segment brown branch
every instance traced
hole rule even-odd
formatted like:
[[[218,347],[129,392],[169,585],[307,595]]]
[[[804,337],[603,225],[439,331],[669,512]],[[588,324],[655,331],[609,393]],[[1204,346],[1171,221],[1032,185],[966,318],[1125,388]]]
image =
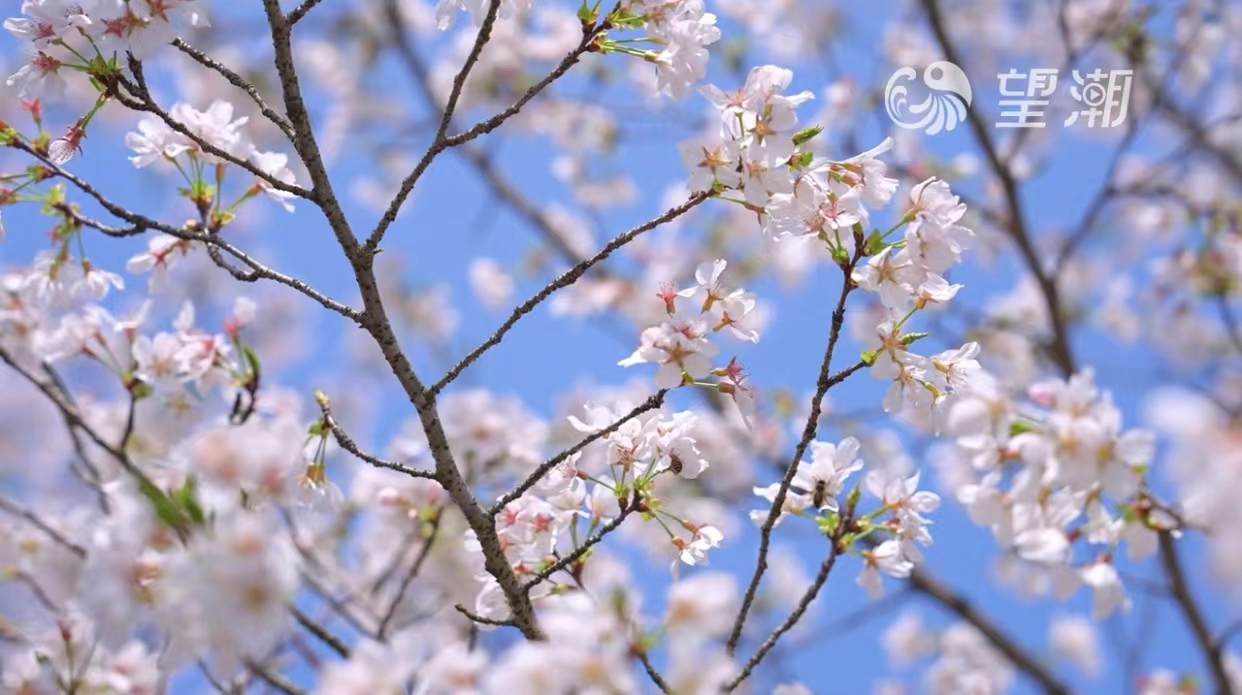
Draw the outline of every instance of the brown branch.
[[[208,247],[209,255],[215,264],[240,281],[249,282],[266,279],[289,287],[315,301],[322,306],[355,322],[360,322],[360,312],[320,292],[305,282],[275,270],[257,261],[240,249],[215,234],[209,234],[195,229],[177,228],[132,211],[114,202],[89,183],[57,165],[45,156],[19,140],[10,145],[36,158],[55,175],[68,181],[99,204],[112,216],[130,223],[126,228],[113,227],[83,215],[71,204],[62,205],[59,209],[75,221],[111,237],[128,237],[151,231],[157,231],[183,240],[201,243]],[[225,263],[219,255],[210,251],[213,247],[221,249],[251,270],[244,271]]]
[[[1162,530],[1159,534],[1159,551],[1161,563],[1170,581],[1171,593],[1190,629],[1196,644],[1202,652],[1212,675],[1217,695],[1234,695],[1234,689],[1223,659],[1224,651],[1220,642],[1214,638],[1207,621],[1191,593],[1181,562],[1174,538],[1170,532]]]
[[[291,27],[296,24],[321,2],[323,0],[305,0],[297,7],[288,13],[286,20],[287,24]]]
[[[679,217],[711,197],[711,192],[702,192],[694,195],[686,202],[672,208],[661,215],[617,236],[594,256],[579,263],[558,277],[529,299],[517,307],[506,321],[485,341],[474,349],[428,390],[433,395],[440,391],[491,348],[499,344],[510,329],[523,317],[558,290],[573,284],[591,268],[606,259],[614,252],[640,235]]]
[[[80,545],[70,540],[42,519],[33,511],[16,501],[0,494],[0,509],[9,514],[23,519],[45,534],[52,540],[80,558],[85,558],[86,550]]]
[[[410,585],[417,576],[430,553],[438,535],[442,514],[442,509],[438,509],[429,523],[429,533],[412,564],[409,570],[403,578],[377,629],[377,635],[381,640],[385,637],[387,630],[395,616],[399,605],[406,594]]]
[[[730,656],[734,653],[741,638],[746,619],[757,594],[762,577],[767,568],[767,557],[770,545],[772,530],[783,511],[784,502],[806,449],[817,434],[823,398],[831,387],[865,365],[859,363],[835,377],[831,375],[831,362],[839,339],[845,316],[845,309],[848,296],[855,287],[850,278],[853,269],[861,257],[864,249],[862,243],[858,243],[853,257],[843,265],[842,286],[835,309],[832,314],[830,331],[819,371],[816,390],[811,400],[809,415],[801,437],[778,489],[767,517],[760,526],[760,541],[755,570],[743,598],[742,604],[725,646]]]
[[[225,78],[229,83],[247,93],[263,115],[276,126],[292,141],[295,136],[293,129],[285,117],[270,107],[262,97],[255,86],[240,75],[223,64],[195,48],[179,37],[172,42],[173,46],[203,66],[216,72]]]
[[[634,653],[636,657],[643,666],[645,671],[653,683],[659,688],[660,692],[666,695],[672,695],[674,691],[670,687],[663,677],[659,673],[651,662],[648,653],[643,649],[636,649]]]
[[[513,490],[501,497],[488,511],[493,517],[502,511],[504,507],[518,498],[537,483],[550,471],[562,462],[580,451],[593,442],[614,433],[628,422],[642,414],[662,407],[668,389],[662,389],[613,423],[592,433],[573,446],[548,460],[539,466]]]
[[[412,477],[436,480],[436,474],[432,471],[415,469],[399,462],[379,458],[366,452],[360,448],[352,438],[339,424],[333,416],[329,399],[320,393],[316,393],[316,399],[319,404],[323,417],[323,421],[329,428],[338,444],[343,449],[359,459],[373,466],[393,470]]]
[[[458,603],[454,607],[458,612],[473,622],[480,624],[492,626],[497,626],[516,627],[517,625],[515,621],[511,619],[499,620],[488,618],[478,615]]]
[[[313,200],[313,193],[299,186],[287,183],[265,172],[249,161],[220,148],[191,130],[156,103],[147,86],[142,64],[131,56],[129,63],[131,72],[134,76],[134,82],[122,77],[121,84],[134,95],[127,96],[118,91],[115,95],[117,101],[134,111],[149,113],[157,117],[173,130],[189,139],[202,151],[243,169],[274,188],[304,199]]]
[[[933,599],[972,625],[999,651],[1020,670],[1037,683],[1050,695],[1070,695],[1072,691],[1053,674],[1040,660],[1033,656],[1006,634],[968,600],[944,585],[929,574],[920,569],[915,569],[908,582],[913,589]]]
[[[572,565],[589,552],[591,548],[600,542],[607,536],[619,528],[628,516],[638,510],[638,504],[632,503],[623,507],[617,516],[603,526],[572,552],[559,560],[552,565],[536,573],[534,577],[525,584],[523,589],[528,592],[542,582],[548,579],[552,575]]]
[[[309,114],[302,96],[291,44],[291,24],[281,12],[279,0],[262,0],[269,26],[275,57],[275,63],[281,87],[286,112],[294,132],[293,145],[307,170],[313,184],[312,199],[319,205],[345,254],[351,261],[355,261],[357,243],[335,193],[315,137]]]
[[[398,192],[366,241],[365,248],[370,254],[374,252],[418,181],[436,157],[444,151],[468,142],[497,129],[506,121],[517,114],[532,100],[554,82],[564,76],[594,44],[599,34],[606,29],[603,25],[584,26],[582,39],[549,74],[526,90],[512,105],[463,132],[451,135],[452,122],[467,76],[477,61],[484,45],[489,39],[501,0],[491,0],[488,11],[465,63],[456,76],[446,105],[441,108],[430,88],[425,69],[405,34],[397,4],[392,0],[385,3],[389,22],[393,29],[393,39],[404,60],[415,71],[429,106],[440,117],[440,124],[431,145],[412,171],[402,182]]]
[[[321,624],[303,612],[295,606],[291,605],[289,609],[296,622],[322,642],[340,656],[347,659],[351,653],[348,646],[339,638],[334,635]]]
[[[1003,161],[982,117],[977,110],[967,108],[967,120],[977,141],[1001,186],[1009,218],[1008,231],[1027,267],[1039,286],[1046,308],[1052,332],[1051,357],[1063,376],[1067,377],[1073,373],[1074,359],[1067,326],[1055,278],[1045,269],[1029,233],[1016,181],[1007,163]],[[923,0],[932,31],[946,60],[957,65],[963,64],[948,33],[938,0]]]
[[[446,106],[440,112],[440,123],[432,143],[410,174],[405,177],[397,193],[365,243],[364,248],[369,254],[374,252],[387,230],[395,220],[400,209],[420,178],[437,156],[448,147],[446,136],[450,126],[467,78],[481,55],[483,49],[490,39],[502,0],[488,0],[486,13],[479,27],[474,41],[462,66],[454,77]],[[404,34],[401,23],[400,13],[396,3],[390,1],[386,5],[390,22],[397,34]]]
[[[270,686],[275,689],[286,695],[305,695],[305,693],[282,676],[263,665],[255,661],[247,661],[246,665],[253,673]]]
[[[748,677],[768,653],[773,649],[780,638],[798,623],[817,597],[819,592],[828,578],[839,556],[847,550],[842,541],[846,533],[854,524],[856,508],[856,501],[851,501],[838,520],[835,529],[828,535],[829,551],[816,576],[787,618],[773,630],[735,677],[721,689],[725,692],[732,692]]]

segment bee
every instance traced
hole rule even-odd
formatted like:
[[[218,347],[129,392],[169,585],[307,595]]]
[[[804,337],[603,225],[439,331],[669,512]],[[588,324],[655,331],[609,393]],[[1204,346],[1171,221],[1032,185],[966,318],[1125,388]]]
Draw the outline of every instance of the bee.
[[[812,491],[812,500],[815,507],[822,507],[828,495],[827,485],[827,481],[823,480],[817,480]]]
[[[683,462],[678,454],[674,453],[670,453],[670,468],[674,474],[679,475],[681,474],[684,466]]]

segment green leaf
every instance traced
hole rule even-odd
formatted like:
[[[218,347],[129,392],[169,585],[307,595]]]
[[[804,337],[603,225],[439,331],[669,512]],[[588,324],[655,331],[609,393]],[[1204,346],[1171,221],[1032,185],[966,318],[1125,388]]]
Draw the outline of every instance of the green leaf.
[[[1010,430],[1010,438],[1024,433],[1038,431],[1038,424],[1024,420],[1015,420],[1011,423]]]
[[[877,229],[873,229],[866,241],[865,250],[868,255],[874,255],[879,253],[889,245],[883,239],[881,232]]]
[[[142,478],[139,482],[139,488],[142,495],[151,503],[158,518],[171,528],[186,528],[186,514],[175,500],[148,480]]]
[[[874,350],[867,351],[864,351],[861,355],[861,361],[868,366],[874,365],[875,361],[878,356],[878,352]]]
[[[260,376],[260,364],[259,359],[253,349],[248,345],[242,345],[243,354],[250,369],[256,387]]]
[[[193,476],[189,476],[182,488],[178,490],[175,498],[178,504],[179,504],[187,517],[197,525],[202,525],[205,521],[205,513],[197,499],[197,479]]]
[[[840,521],[839,515],[834,512],[828,512],[816,518],[817,527],[822,534],[827,535],[831,535],[835,532]]]
[[[926,332],[913,332],[901,336],[900,340],[901,344],[907,346],[930,335]]]
[[[587,24],[593,24],[596,18],[594,9],[589,6],[585,0],[583,1],[577,12],[577,16],[582,23]]]
[[[824,131],[823,127],[817,125],[805,128],[797,132],[793,136],[793,142],[796,146],[800,146],[811,140]]]

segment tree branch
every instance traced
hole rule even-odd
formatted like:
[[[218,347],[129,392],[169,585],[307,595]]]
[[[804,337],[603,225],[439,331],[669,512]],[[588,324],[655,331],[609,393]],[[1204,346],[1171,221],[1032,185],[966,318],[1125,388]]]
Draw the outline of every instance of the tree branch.
[[[173,46],[200,64],[218,73],[234,86],[246,92],[267,119],[279,128],[291,142],[296,137],[293,128],[285,117],[270,107],[262,97],[255,86],[237,73],[221,63],[195,48],[179,37],[172,42]]]
[[[338,444],[346,451],[363,461],[373,466],[393,470],[416,478],[437,479],[434,472],[415,469],[399,462],[379,458],[362,450],[345,430],[339,424],[333,416],[330,402],[326,396],[321,398],[317,396],[324,422],[332,433]]]
[[[679,217],[711,197],[711,192],[701,192],[694,195],[686,202],[667,211],[662,215],[617,236],[594,256],[579,263],[554,280],[525,302],[517,307],[510,316],[496,331],[492,336],[474,349],[429,389],[429,394],[436,394],[455,379],[468,367],[476,361],[489,349],[499,344],[510,329],[523,317],[558,290],[573,284],[591,268],[606,259],[614,252],[640,235]]]
[[[291,27],[296,24],[321,2],[323,0],[304,0],[301,4],[289,13],[286,18],[287,24]]]
[[[535,485],[550,471],[562,462],[580,451],[590,444],[617,431],[628,422],[642,414],[662,407],[668,389],[662,389],[622,417],[608,426],[593,432],[575,445],[548,460],[535,469],[528,477],[513,490],[501,497],[487,512],[494,517],[500,513],[505,506],[521,497],[525,492]]]
[[[1029,233],[1016,181],[1006,162],[1002,160],[982,117],[977,110],[967,108],[967,119],[975,138],[1000,183],[1009,216],[1008,232],[1018,249],[1029,271],[1035,279],[1043,297],[1052,331],[1050,351],[1054,362],[1065,377],[1073,373],[1074,359],[1066,322],[1055,278],[1045,269]],[[946,60],[956,64],[963,64],[947,31],[938,0],[923,0],[931,28]]]
[[[909,580],[910,586],[915,590],[930,597],[975,627],[995,648],[1006,656],[1016,667],[1041,686],[1048,695],[1070,695],[1072,691],[1063,683],[1039,660],[1015,642],[965,598],[940,583],[929,574],[920,569],[915,569]]]
[[[770,545],[772,530],[783,511],[785,499],[807,448],[816,435],[824,396],[833,385],[864,366],[858,364],[834,378],[831,374],[831,363],[844,322],[846,302],[854,286],[850,276],[863,252],[863,244],[859,243],[852,258],[843,266],[842,286],[835,310],[832,315],[829,335],[819,372],[816,391],[811,400],[810,411],[802,436],[778,489],[767,517],[760,528],[760,542],[755,570],[743,598],[742,604],[725,647],[730,655],[734,653],[741,638],[746,619],[757,594],[760,582],[767,567],[767,557]]]
[[[1161,563],[1170,581],[1172,595],[1188,625],[1197,645],[1202,652],[1209,668],[1218,695],[1233,695],[1234,691],[1230,677],[1225,667],[1221,642],[1215,639],[1201,610],[1192,596],[1179,556],[1175,541],[1170,532],[1162,530],[1159,534],[1159,551]]]
[[[453,119],[467,76],[477,61],[484,45],[489,39],[501,0],[490,0],[488,11],[465,63],[455,78],[447,104],[441,108],[431,90],[425,68],[406,36],[396,1],[388,0],[386,8],[395,43],[404,60],[415,73],[430,109],[439,115],[440,123],[432,144],[408,176],[404,179],[398,192],[366,241],[365,247],[368,252],[373,253],[418,181],[435,158],[445,150],[461,145],[492,131],[517,114],[532,100],[554,82],[566,74],[594,44],[597,37],[606,28],[602,25],[584,26],[582,39],[549,74],[529,88],[510,106],[499,113],[461,133],[449,135]]]

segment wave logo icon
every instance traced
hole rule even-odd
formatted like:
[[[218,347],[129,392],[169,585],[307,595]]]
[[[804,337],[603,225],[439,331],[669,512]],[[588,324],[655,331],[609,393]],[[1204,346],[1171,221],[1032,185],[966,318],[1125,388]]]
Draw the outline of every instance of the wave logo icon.
[[[920,130],[931,135],[954,130],[965,118],[972,101],[972,90],[966,75],[956,64],[946,61],[936,61],[924,68],[922,81],[928,93],[926,99],[917,103],[911,103],[907,84],[914,82],[918,72],[912,67],[902,67],[891,76],[885,88],[885,106],[890,119],[900,127],[913,130]]]

